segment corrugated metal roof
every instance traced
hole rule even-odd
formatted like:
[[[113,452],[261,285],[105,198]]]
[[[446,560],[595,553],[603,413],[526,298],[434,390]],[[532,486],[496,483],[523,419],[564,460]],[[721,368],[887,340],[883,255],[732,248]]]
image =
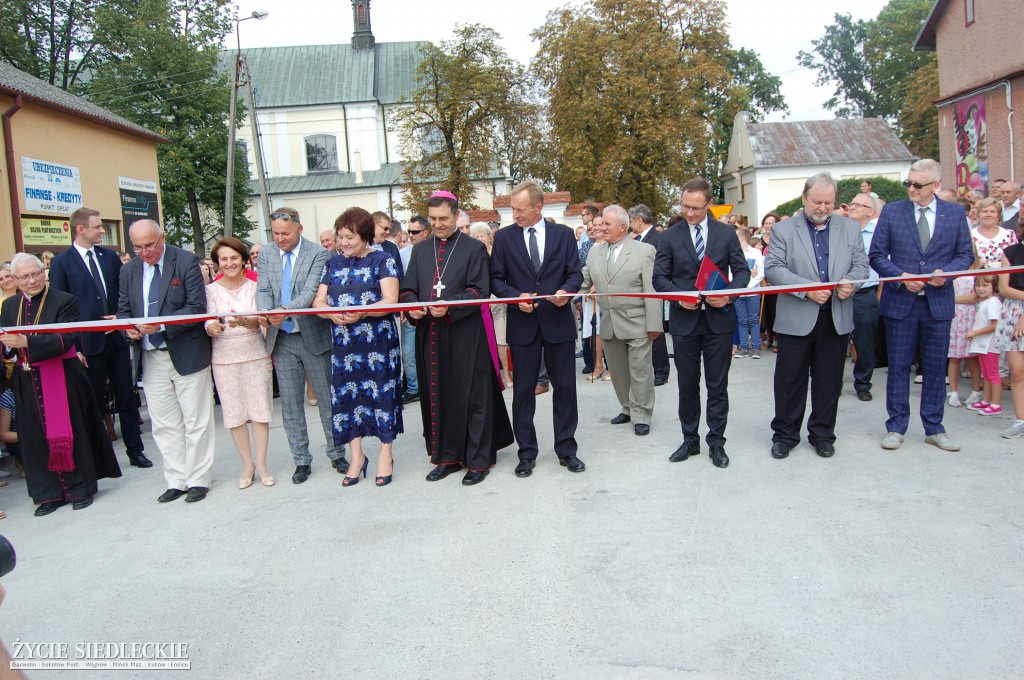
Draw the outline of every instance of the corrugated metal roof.
[[[752,123],[747,126],[756,167],[773,167],[856,163],[886,161],[912,161],[917,159],[882,118],[842,119],[819,121]]]
[[[410,97],[416,89],[416,72],[422,57],[420,49],[422,42],[376,43],[372,50],[354,50],[350,44],[292,46],[245,49],[245,53],[254,84],[258,108],[278,108],[373,101],[377,100],[384,104],[393,104]],[[221,51],[221,66],[230,73],[235,55],[233,50]]]
[[[8,63],[0,62],[0,91],[10,94],[21,94],[24,100],[80,117],[85,118],[106,126],[160,143],[169,143],[170,140],[83,98],[72,94],[15,68]]]
[[[268,177],[268,192],[272,195],[374,188],[396,186],[403,183],[402,173],[404,169],[404,163],[388,163],[375,170],[363,171],[363,182],[356,183],[356,172],[326,172],[303,175],[276,177]],[[481,181],[495,179],[504,179],[500,170],[492,169],[490,175],[474,181]],[[254,196],[258,194],[258,183],[253,179],[250,183],[250,193]],[[440,176],[423,179],[427,183],[441,181]]]

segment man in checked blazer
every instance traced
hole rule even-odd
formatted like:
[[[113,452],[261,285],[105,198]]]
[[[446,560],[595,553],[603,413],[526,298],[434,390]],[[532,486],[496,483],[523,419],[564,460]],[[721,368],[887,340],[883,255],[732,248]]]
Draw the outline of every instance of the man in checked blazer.
[[[927,442],[950,452],[960,448],[946,433],[943,424],[946,367],[950,328],[954,312],[954,293],[952,281],[943,276],[943,272],[967,270],[974,258],[971,235],[964,209],[957,204],[936,199],[935,193],[941,188],[939,163],[930,159],[922,159],[913,164],[904,183],[909,198],[885,205],[876,225],[869,254],[871,267],[882,277],[897,277],[906,274],[935,274],[929,282],[891,282],[883,284],[878,313],[885,317],[888,362],[886,434],[881,443],[883,449],[899,449],[909,424],[910,410],[909,398],[910,368],[915,352],[920,352],[923,381],[920,411]]]
[[[266,347],[272,355],[279,384],[284,428],[296,467],[292,480],[296,485],[305,482],[310,474],[312,460],[304,406],[306,378],[310,380],[315,395],[326,442],[326,452],[337,472],[344,475],[348,467],[343,446],[334,446],[331,405],[330,375],[331,323],[315,315],[289,317],[283,314],[267,315],[271,325],[267,328]],[[318,289],[329,254],[323,247],[302,237],[302,226],[297,210],[283,207],[270,214],[274,244],[268,244],[261,250],[259,259],[256,304],[260,311],[309,308]]]
[[[663,301],[657,298],[608,297],[599,299],[601,336],[615,391],[622,411],[611,420],[612,424],[633,423],[635,435],[641,436],[649,434],[655,399],[654,380],[651,356],[653,339],[661,335],[663,326]],[[581,291],[588,292],[592,285],[598,294],[617,293],[654,293],[653,280],[655,248],[630,237],[627,211],[620,206],[611,204],[604,209],[603,218],[608,234],[607,240],[594,246],[589,253],[583,272]]]

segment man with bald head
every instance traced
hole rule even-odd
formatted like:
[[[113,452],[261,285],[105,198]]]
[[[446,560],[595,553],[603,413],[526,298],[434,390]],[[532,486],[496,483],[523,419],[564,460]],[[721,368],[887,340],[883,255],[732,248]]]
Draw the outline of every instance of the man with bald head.
[[[334,230],[326,230],[321,232],[319,236],[321,246],[332,254],[336,253],[335,238]]]
[[[210,483],[215,450],[213,386],[211,370],[211,342],[201,322],[170,325],[143,323],[126,332],[127,337],[138,344],[135,367],[137,376],[141,373],[154,439],[162,455],[167,489],[157,500],[166,504],[186,494],[186,503],[205,499]],[[142,318],[202,314],[207,310],[206,294],[198,259],[192,253],[166,244],[163,229],[154,220],[138,220],[130,226],[129,235],[137,256],[121,269],[117,318]]]
[[[869,268],[869,282],[861,286],[853,295],[853,320],[854,326],[851,336],[857,355],[853,371],[855,392],[861,401],[872,401],[871,387],[876,355],[876,339],[878,331],[878,303],[879,291],[876,272]],[[849,216],[859,224],[865,252],[869,252],[879,210],[878,205],[879,200],[866,193],[856,195],[849,205]]]

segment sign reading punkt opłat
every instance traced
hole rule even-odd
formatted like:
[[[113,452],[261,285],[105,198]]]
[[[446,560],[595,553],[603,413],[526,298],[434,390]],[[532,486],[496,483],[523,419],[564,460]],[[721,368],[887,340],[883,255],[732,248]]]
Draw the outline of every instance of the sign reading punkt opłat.
[[[22,156],[24,212],[30,212],[69,215],[83,205],[80,173],[79,168]]]

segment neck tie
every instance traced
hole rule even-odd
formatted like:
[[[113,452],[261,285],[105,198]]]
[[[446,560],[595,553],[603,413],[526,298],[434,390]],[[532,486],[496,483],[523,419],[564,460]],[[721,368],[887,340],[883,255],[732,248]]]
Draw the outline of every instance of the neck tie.
[[[529,230],[529,250],[530,258],[536,273],[539,274],[541,267],[541,261],[536,233],[536,229],[532,226]]]
[[[159,264],[153,265],[153,274],[149,290],[148,297],[147,317],[152,317],[159,316],[159,291],[161,279],[161,274]],[[161,348],[165,343],[165,334],[162,330],[149,335],[149,340],[154,348]]]
[[[609,268],[615,262],[615,258],[617,249],[617,244],[609,244],[607,259],[607,264]]]
[[[292,279],[292,257],[293,253],[291,251],[284,253],[285,261],[282,281],[281,296],[281,307],[285,306],[291,301]],[[280,329],[285,333],[291,334],[295,327],[294,321],[289,318],[282,322]]]
[[[695,232],[694,245],[698,261],[703,261],[705,250],[705,245],[702,236],[702,228],[699,224],[695,226]]]
[[[103,306],[104,314],[105,315],[109,312],[108,307],[108,300],[98,268],[91,249],[87,253],[87,257],[89,261],[89,268],[93,278]]]
[[[927,206],[919,209],[919,217],[917,225],[922,252],[926,250],[930,241],[929,227],[927,218],[926,216],[929,209]]]

